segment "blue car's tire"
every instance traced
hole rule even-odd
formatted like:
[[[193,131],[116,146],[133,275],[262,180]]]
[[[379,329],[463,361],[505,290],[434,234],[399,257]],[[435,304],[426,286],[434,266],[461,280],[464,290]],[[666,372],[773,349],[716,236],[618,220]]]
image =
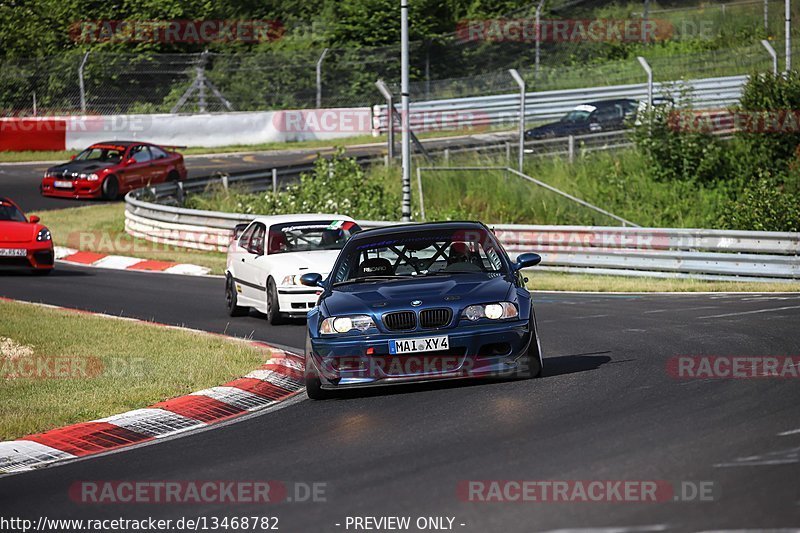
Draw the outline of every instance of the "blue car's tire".
[[[529,379],[541,377],[543,371],[539,350],[538,333],[535,324],[535,318],[531,317],[531,338],[526,352],[518,361],[518,369],[515,377],[521,379]]]
[[[322,389],[318,372],[311,359],[311,345],[310,338],[307,334],[305,357],[305,378],[306,392],[309,399],[316,400],[323,400],[332,397],[332,392]]]

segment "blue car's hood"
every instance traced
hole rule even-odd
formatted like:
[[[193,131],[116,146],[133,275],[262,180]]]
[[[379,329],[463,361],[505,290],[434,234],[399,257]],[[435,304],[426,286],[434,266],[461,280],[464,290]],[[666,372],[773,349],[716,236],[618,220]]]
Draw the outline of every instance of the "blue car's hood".
[[[460,307],[475,303],[483,303],[507,300],[512,285],[505,277],[498,275],[491,276],[484,274],[456,274],[432,276],[427,278],[417,278],[347,284],[336,287],[324,300],[327,316],[384,312],[400,309],[411,309],[411,300],[421,300],[423,308],[456,305]]]

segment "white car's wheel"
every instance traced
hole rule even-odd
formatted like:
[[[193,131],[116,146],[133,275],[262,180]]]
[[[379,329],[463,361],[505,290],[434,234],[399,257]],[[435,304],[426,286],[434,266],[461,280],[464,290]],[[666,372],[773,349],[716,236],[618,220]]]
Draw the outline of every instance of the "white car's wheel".
[[[270,277],[267,284],[267,314],[266,312],[267,319],[271,325],[279,325],[285,323],[285,316],[280,312],[277,289],[274,279]]]
[[[235,317],[238,316],[243,316],[248,314],[249,308],[238,305],[238,294],[235,287],[235,284],[230,274],[226,275],[226,306],[229,316]]]

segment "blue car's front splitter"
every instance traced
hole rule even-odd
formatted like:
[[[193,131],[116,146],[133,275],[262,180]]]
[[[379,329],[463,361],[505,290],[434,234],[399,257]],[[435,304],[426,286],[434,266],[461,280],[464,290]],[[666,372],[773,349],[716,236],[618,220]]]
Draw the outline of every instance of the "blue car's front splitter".
[[[334,389],[467,378],[504,376],[518,371],[518,360],[528,349],[532,336],[528,321],[514,321],[495,324],[486,324],[439,330],[421,330],[405,333],[353,336],[348,335],[329,338],[313,338],[311,342],[313,364],[320,378],[322,389]],[[430,337],[448,335],[449,345],[448,350],[397,355],[389,354],[389,340]]]

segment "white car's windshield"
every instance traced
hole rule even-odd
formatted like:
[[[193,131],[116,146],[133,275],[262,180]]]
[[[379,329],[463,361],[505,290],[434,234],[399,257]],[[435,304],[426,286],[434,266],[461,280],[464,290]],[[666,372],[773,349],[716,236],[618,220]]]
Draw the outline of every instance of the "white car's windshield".
[[[269,227],[267,254],[276,254],[303,251],[326,250],[337,250],[342,249],[350,236],[361,229],[358,225],[351,221],[337,220],[324,221],[296,222],[273,225]]]

